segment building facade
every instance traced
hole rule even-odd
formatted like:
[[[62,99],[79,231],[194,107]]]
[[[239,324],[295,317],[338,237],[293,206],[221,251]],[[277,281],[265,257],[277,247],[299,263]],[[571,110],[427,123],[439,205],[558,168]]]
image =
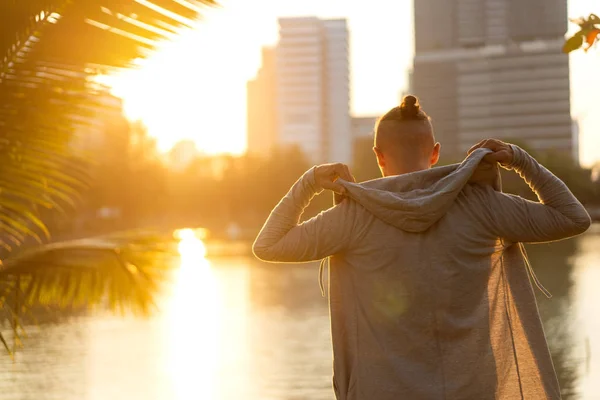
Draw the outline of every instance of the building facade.
[[[365,117],[352,117],[351,121],[352,133],[354,140],[359,139],[365,138],[369,138],[374,139],[374,131],[375,125],[379,117],[371,116],[367,116]]]
[[[272,146],[298,146],[311,162],[351,162],[353,149],[350,112],[348,33],[346,19],[323,20],[313,17],[283,18],[279,20],[280,38],[272,56],[263,57],[263,66],[256,79],[248,83],[248,147],[250,152],[256,152],[264,148],[262,141],[270,142]],[[272,133],[259,132],[260,120],[274,116]],[[266,65],[272,61],[272,68]],[[271,100],[265,101],[268,96]]]
[[[262,53],[262,65],[257,73],[256,77],[247,83],[247,143],[248,153],[256,155],[265,155],[270,153],[276,145],[277,120],[275,102],[275,52],[274,48],[263,48]]]
[[[424,108],[433,118],[437,137],[446,151],[458,157],[479,140],[491,137],[522,142],[539,151],[554,150],[571,155],[577,153],[577,141],[570,114],[570,89],[568,56],[561,51],[567,26],[567,0],[419,0],[414,2],[415,18],[415,54],[412,84],[414,92],[419,98]]]

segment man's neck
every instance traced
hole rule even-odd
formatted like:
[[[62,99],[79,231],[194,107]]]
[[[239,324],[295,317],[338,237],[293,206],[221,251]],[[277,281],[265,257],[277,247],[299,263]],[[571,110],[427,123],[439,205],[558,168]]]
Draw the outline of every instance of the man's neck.
[[[425,167],[421,166],[413,166],[411,167],[404,167],[400,169],[396,169],[391,171],[385,171],[383,175],[384,177],[401,175],[414,172],[422,171],[430,168],[430,166]]]

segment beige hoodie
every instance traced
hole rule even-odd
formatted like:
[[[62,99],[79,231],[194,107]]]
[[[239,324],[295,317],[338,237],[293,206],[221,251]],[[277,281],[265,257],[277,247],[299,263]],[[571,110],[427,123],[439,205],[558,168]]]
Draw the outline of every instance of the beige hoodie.
[[[459,164],[359,183],[342,182],[350,198],[300,225],[298,220],[313,196],[323,189],[316,186],[313,168],[303,175],[270,214],[253,247],[255,255],[262,260],[274,262],[300,262],[317,260],[330,256],[329,297],[334,363],[333,385],[338,400],[451,399],[560,399],[560,391],[542,327],[521,243],[554,241],[580,234],[590,226],[590,218],[583,207],[562,182],[519,147],[513,145],[514,160],[510,167],[523,177],[538,196],[540,203],[501,193],[498,180],[492,185],[469,183],[482,159],[490,150],[478,149]]]

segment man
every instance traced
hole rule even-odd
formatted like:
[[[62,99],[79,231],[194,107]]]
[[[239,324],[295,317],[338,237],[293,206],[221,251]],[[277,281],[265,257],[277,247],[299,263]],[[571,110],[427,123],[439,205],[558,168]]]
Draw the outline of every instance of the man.
[[[435,142],[430,118],[421,110],[415,96],[406,96],[402,103],[381,118],[376,127],[374,149],[383,178],[359,184],[354,183],[348,168],[340,164],[319,165],[306,172],[274,209],[255,242],[253,249],[257,258],[274,262],[304,262],[331,256],[329,287],[332,338],[334,357],[334,391],[339,400],[459,399],[560,399],[560,392],[539,316],[521,243],[559,240],[586,232],[591,222],[584,208],[562,182],[519,147],[496,140],[482,141],[471,149],[467,158],[459,165],[431,168],[439,160],[440,144]],[[537,195],[540,202],[533,202],[500,192],[496,163],[519,173]],[[344,195],[344,201],[300,225],[299,218],[313,196],[325,188]]]

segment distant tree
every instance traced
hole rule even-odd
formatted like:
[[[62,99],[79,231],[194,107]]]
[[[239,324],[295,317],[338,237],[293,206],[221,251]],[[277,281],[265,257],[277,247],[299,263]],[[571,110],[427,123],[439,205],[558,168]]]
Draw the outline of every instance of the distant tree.
[[[104,129],[102,142],[95,147],[93,162],[90,169],[90,188],[83,193],[83,207],[79,213],[80,218],[88,222],[87,230],[78,233],[95,234],[118,230],[145,227],[155,222],[165,204],[167,170],[159,158],[155,140],[148,136],[146,127],[139,122],[130,123],[122,116],[113,120]],[[100,216],[102,210],[114,210],[116,216],[105,218]]]

